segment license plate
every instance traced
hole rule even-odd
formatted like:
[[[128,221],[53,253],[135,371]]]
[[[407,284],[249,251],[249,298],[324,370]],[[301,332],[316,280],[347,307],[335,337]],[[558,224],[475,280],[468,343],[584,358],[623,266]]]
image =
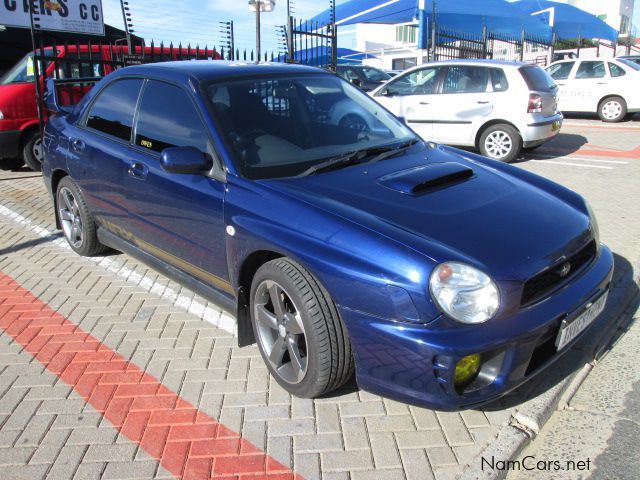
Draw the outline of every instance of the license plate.
[[[557,349],[560,350],[563,348],[575,338],[592,323],[603,310],[605,305],[608,294],[607,291],[594,302],[586,305],[586,310],[572,321],[563,320],[559,334],[556,341]]]
[[[561,124],[561,122],[559,121],[554,121],[552,124],[552,131],[555,131],[553,132],[560,130]]]

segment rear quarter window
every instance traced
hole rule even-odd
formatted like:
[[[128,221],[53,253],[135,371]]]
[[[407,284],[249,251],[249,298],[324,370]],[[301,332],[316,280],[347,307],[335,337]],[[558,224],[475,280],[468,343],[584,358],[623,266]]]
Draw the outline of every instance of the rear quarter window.
[[[556,86],[554,81],[549,74],[539,67],[535,66],[528,66],[520,68],[519,70],[529,89],[533,91],[540,91],[545,92],[552,91]]]

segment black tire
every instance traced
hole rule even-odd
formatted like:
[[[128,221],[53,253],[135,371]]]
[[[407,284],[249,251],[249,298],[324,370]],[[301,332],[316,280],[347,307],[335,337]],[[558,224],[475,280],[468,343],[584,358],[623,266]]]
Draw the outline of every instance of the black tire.
[[[4,158],[0,159],[0,170],[16,170],[21,168],[24,164],[23,158],[18,157],[16,158]]]
[[[341,320],[334,304],[325,288],[303,267],[291,259],[279,258],[266,263],[260,267],[253,278],[251,290],[251,316],[254,333],[259,349],[267,367],[278,383],[291,394],[305,398],[314,398],[339,387],[352,377],[354,370],[354,362],[350,343],[346,329]],[[256,319],[258,308],[273,305],[270,285],[281,288],[284,310],[302,322],[304,343],[296,340],[300,355],[304,347],[306,370],[302,377],[292,381],[286,379],[284,370],[288,365],[283,364],[279,373],[269,359],[269,352],[265,351],[269,340],[273,341],[273,351],[279,339],[284,346],[295,336],[287,330],[287,334],[280,333],[288,320],[278,321],[278,328],[267,327]],[[280,356],[291,359],[290,349]],[[277,334],[268,338],[269,332]],[[277,314],[273,314],[273,320],[277,319]],[[272,306],[273,313],[278,311]],[[289,367],[289,372],[296,371]]]
[[[22,155],[24,162],[32,171],[41,171],[42,167],[42,156],[36,152],[42,152],[42,146],[41,137],[39,131],[35,130],[27,134],[23,142]]]
[[[482,155],[495,160],[509,163],[517,159],[521,152],[522,148],[522,138],[515,128],[507,124],[496,124],[485,129],[480,136],[479,145],[479,149]]]
[[[606,98],[601,101],[598,107],[598,116],[603,122],[614,123],[623,121],[627,115],[627,106],[626,102],[622,97],[616,96],[612,96]]]
[[[65,238],[73,250],[80,255],[85,256],[94,256],[103,252],[108,248],[99,243],[96,231],[96,225],[80,190],[70,177],[67,176],[61,179],[57,187],[55,205],[57,214],[60,221]],[[80,240],[73,232],[73,223],[65,215],[64,210],[73,214],[74,218],[78,217],[79,221],[76,225],[81,233]],[[70,203],[64,201],[65,196]],[[71,199],[66,195],[70,193]]]

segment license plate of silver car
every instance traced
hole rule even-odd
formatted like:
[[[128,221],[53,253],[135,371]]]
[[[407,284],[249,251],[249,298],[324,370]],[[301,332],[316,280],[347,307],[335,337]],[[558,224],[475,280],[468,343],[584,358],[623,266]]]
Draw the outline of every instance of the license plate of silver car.
[[[575,338],[590,325],[603,310],[607,300],[608,290],[596,300],[593,302],[585,306],[586,310],[572,321],[563,320],[556,342],[557,348],[559,351],[563,348]]]

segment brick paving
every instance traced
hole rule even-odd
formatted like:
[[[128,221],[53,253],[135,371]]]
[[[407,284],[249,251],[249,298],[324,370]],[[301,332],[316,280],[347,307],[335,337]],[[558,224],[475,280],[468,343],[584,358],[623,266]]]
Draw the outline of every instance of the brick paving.
[[[270,457],[284,476],[294,473],[308,479],[442,479],[455,478],[495,437],[522,399],[535,394],[535,382],[487,408],[462,412],[437,412],[406,405],[358,390],[353,383],[325,398],[310,400],[291,397],[270,378],[256,347],[237,349],[232,316],[126,255],[112,255],[97,259],[82,259],[69,250],[55,230],[49,202],[40,175],[25,171],[0,173],[0,270],[3,282],[24,293],[68,329],[43,332],[100,346],[89,355],[104,368],[131,368],[137,379],[153,378],[155,383],[134,383],[135,401],[145,409],[129,408],[129,413],[144,417],[124,429],[125,421],[107,413],[111,403],[121,398],[111,385],[102,394],[77,387],[59,367],[51,367],[19,332],[14,338],[9,328],[0,334],[0,464],[3,478],[142,478],[176,478],[187,462],[163,461],[162,440],[155,443],[151,407],[158,407],[159,390],[189,406],[189,415],[174,411],[169,415],[171,422],[189,422],[191,447],[180,451],[173,457],[206,460],[193,464],[194,478],[205,478],[214,466],[209,443],[202,458],[196,444],[213,440],[209,425],[220,425],[236,441],[251,445],[258,464],[242,463],[242,448],[232,446],[230,474],[258,472],[263,475],[271,472],[265,466]],[[589,170],[529,161],[518,165],[565,183],[588,197],[599,215],[603,239],[619,254],[617,261],[637,262],[639,241],[635,205],[640,204],[636,187],[640,174],[640,160],[630,159],[610,170]],[[634,132],[597,132],[618,148],[634,149]],[[190,414],[205,419],[203,431]],[[118,373],[103,371],[99,374],[117,378]]]

